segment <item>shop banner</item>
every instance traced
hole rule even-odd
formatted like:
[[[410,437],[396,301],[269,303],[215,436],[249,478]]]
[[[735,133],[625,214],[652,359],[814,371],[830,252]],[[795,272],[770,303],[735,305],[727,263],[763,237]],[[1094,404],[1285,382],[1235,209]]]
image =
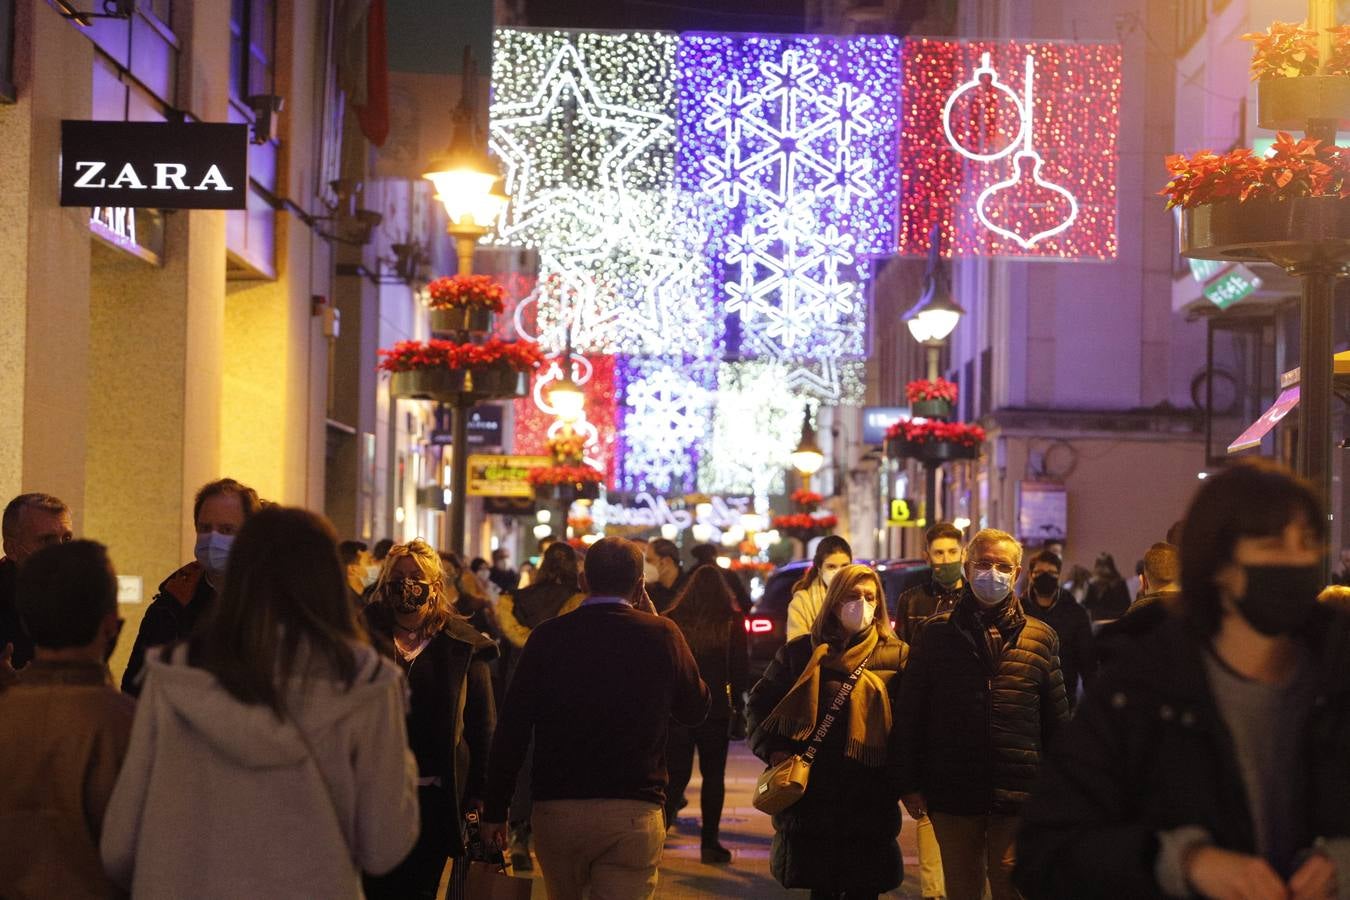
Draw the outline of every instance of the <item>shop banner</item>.
[[[468,457],[468,496],[533,498],[534,491],[528,480],[529,469],[547,467],[553,464],[552,458],[547,456],[473,454]]]
[[[245,209],[247,192],[248,127],[242,124],[198,123],[99,122],[66,120],[62,122],[61,181],[61,205],[69,207],[118,207],[180,209]]]

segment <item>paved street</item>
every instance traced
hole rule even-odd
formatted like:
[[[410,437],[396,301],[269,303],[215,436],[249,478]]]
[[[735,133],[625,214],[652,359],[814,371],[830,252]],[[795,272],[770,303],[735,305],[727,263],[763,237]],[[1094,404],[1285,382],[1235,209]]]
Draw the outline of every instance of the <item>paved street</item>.
[[[735,854],[729,866],[702,865],[699,858],[698,790],[701,783],[696,771],[687,794],[690,803],[667,842],[657,895],[660,900],[689,900],[721,897],[754,900],[774,898],[806,898],[809,892],[784,890],[769,875],[769,851],[772,833],[769,817],[751,807],[751,793],[762,764],[750,754],[744,742],[732,745],[727,778],[727,807],[723,817],[722,842]],[[890,898],[918,898],[917,861],[912,822],[906,818],[901,844],[905,860],[906,878],[900,889],[884,896]],[[536,878],[532,900],[543,900],[546,896],[541,879]]]

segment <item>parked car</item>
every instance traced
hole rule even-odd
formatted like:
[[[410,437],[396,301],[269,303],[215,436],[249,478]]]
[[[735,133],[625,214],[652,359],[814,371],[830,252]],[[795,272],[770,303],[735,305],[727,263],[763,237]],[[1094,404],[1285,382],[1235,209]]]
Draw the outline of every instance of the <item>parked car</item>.
[[[792,586],[807,572],[811,560],[796,560],[779,567],[768,577],[763,595],[753,607],[745,623],[748,635],[751,678],[757,680],[786,639],[787,610],[792,596]],[[931,576],[929,566],[923,560],[884,560],[874,564],[867,559],[858,562],[874,565],[882,581],[888,612],[893,618],[899,595],[912,586],[923,583]]]

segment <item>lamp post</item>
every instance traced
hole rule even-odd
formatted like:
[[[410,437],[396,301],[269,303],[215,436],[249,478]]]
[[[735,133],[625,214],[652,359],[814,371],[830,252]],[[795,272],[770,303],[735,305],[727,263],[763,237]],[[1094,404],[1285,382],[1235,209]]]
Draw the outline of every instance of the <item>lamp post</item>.
[[[436,197],[444,206],[448,219],[447,232],[455,239],[459,274],[472,274],[474,249],[479,239],[489,232],[508,200],[502,188],[499,167],[487,152],[476,109],[477,84],[476,71],[470,51],[466,47],[464,55],[461,98],[453,114],[454,126],[451,141],[445,152],[433,158],[424,177],[435,185]],[[462,556],[465,550],[467,474],[467,414],[472,402],[461,393],[461,400],[455,404],[452,432],[452,469],[449,549]]]
[[[812,477],[823,467],[824,455],[817,445],[815,429],[812,427],[809,407],[804,414],[801,436],[798,446],[792,453],[790,457],[793,466],[802,478],[802,490],[809,491]]]
[[[930,246],[923,293],[916,304],[905,316],[906,324],[913,338],[925,347],[927,359],[927,379],[932,382],[938,380],[941,350],[964,314],[964,310],[951,295],[950,273],[940,251],[941,229],[935,224],[930,234]],[[936,472],[940,462],[925,461],[925,520],[930,527],[936,520]]]

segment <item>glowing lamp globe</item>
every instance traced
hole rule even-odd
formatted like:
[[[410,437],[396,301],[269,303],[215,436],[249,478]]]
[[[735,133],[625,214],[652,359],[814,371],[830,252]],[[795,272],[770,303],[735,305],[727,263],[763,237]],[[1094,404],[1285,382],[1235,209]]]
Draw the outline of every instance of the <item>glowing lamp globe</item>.
[[[666,523],[661,526],[660,532],[663,538],[667,540],[673,541],[678,538],[680,531],[679,526],[672,523]]]
[[[564,378],[555,384],[549,391],[549,404],[553,409],[555,414],[565,422],[574,422],[580,419],[584,410],[585,398],[585,392],[569,378]]]
[[[695,524],[691,527],[691,533],[695,541],[699,543],[705,543],[712,539],[713,530],[711,526],[705,523],[700,522]]]
[[[552,534],[552,530],[551,526],[545,523],[540,523],[533,527],[533,534],[535,538],[541,540],[548,537]]]
[[[453,168],[437,168],[434,161],[432,171],[427,172],[423,177],[433,182],[436,190],[436,199],[440,200],[453,227],[481,229],[485,231],[492,226],[506,205],[507,199],[500,186],[501,179],[493,171],[480,171],[468,166]]]

